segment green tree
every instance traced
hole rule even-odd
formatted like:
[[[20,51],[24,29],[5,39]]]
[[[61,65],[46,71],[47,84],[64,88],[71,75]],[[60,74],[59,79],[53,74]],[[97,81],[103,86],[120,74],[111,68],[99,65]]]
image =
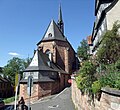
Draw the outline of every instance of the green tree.
[[[113,26],[112,30],[107,31],[103,36],[103,38],[100,45],[101,45],[101,47],[98,51],[97,53],[97,57],[100,63],[101,62],[107,64],[111,63],[115,63],[119,58],[120,54],[120,35],[118,34],[118,30],[120,27],[120,26],[119,22],[115,22]]]
[[[92,89],[91,90],[92,86],[93,83],[96,79],[94,75],[96,72],[96,65],[95,65],[90,61],[87,61],[83,62],[83,63],[80,69],[79,75],[76,79],[78,88],[82,90],[82,92],[86,92],[85,91],[89,93],[93,90]]]
[[[30,57],[26,58],[23,62],[24,68],[27,68],[30,63],[32,60],[32,58],[28,58]]]
[[[80,47],[79,45],[77,49],[77,54],[80,59],[83,60],[87,60],[89,56],[88,51],[89,51],[89,47],[87,43],[87,40],[83,39],[80,43]]]
[[[28,59],[24,59],[26,60],[15,57],[13,57],[13,58],[9,60],[7,65],[4,67],[3,72],[5,76],[9,76],[11,80],[12,83],[15,84],[15,75],[23,70],[27,67],[29,62],[28,63]]]

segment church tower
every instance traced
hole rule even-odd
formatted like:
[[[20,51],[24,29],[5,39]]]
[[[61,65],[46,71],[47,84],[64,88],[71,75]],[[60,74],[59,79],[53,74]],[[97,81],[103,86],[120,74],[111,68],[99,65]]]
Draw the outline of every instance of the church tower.
[[[59,7],[59,13],[58,20],[57,24],[62,33],[64,34],[64,24],[62,19],[62,15],[61,4]]]

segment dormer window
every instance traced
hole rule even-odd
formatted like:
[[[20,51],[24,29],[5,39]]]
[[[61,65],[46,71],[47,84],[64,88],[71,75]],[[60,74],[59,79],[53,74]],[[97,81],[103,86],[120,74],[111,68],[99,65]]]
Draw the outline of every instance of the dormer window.
[[[53,36],[52,35],[50,32],[48,35],[48,38]]]

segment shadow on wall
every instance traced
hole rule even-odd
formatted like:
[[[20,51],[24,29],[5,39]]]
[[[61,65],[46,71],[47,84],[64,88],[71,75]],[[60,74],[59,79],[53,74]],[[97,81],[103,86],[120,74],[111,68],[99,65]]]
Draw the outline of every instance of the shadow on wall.
[[[62,59],[62,54],[61,56],[58,50],[56,50],[56,55],[57,63],[64,71],[65,69],[64,59]],[[61,65],[62,65],[62,66],[61,67]]]

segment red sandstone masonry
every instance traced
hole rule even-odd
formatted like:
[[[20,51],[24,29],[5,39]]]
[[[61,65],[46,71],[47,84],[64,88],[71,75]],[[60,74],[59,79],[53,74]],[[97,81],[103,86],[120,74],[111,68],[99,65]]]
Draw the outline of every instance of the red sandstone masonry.
[[[69,77],[68,76],[70,75],[65,74],[67,75],[63,74],[60,74],[60,82],[59,80],[55,82],[49,82],[39,83],[33,84],[33,91],[31,97],[31,101],[34,101],[46,96],[48,96],[59,92],[65,88],[67,85],[68,87],[68,82],[67,82]],[[28,97],[27,90],[27,84],[20,84],[20,97],[24,97],[25,102],[28,103],[29,95]],[[65,82],[65,78],[66,76],[66,80]]]
[[[75,61],[75,52],[74,51],[68,42],[58,41],[48,41],[46,42],[42,42],[42,43],[38,45],[38,47],[42,47],[43,48],[43,52],[45,52],[48,48],[51,52],[52,54],[53,52],[53,61],[59,65],[63,70],[65,70],[65,65],[66,66],[69,66],[67,67],[66,68],[70,69],[69,70],[69,73],[72,73],[73,72],[72,67],[72,65],[76,65],[72,63],[76,62]],[[68,52],[69,55],[68,56],[70,57],[66,58],[64,57],[68,55],[65,55],[65,52],[66,48],[69,48],[69,54]],[[66,63],[67,61],[65,60],[69,60],[68,64]]]

